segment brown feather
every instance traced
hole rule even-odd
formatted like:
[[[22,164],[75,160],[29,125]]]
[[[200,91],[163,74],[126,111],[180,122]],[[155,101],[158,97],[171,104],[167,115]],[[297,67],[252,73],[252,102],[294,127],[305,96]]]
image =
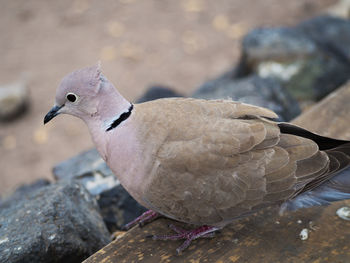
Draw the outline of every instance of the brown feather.
[[[146,184],[143,196],[144,201],[153,209],[169,217],[194,224],[205,224],[222,226],[233,219],[246,215],[271,204],[280,204],[307,189],[311,189],[315,182],[320,183],[329,178],[329,174],[339,170],[350,162],[342,152],[350,148],[344,146],[341,151],[319,151],[319,147],[309,134],[291,125],[280,127],[279,124],[264,118],[276,118],[275,114],[265,109],[240,103],[222,100],[210,101],[177,98],[160,100],[142,104],[135,106],[140,118],[150,120],[143,124],[140,140],[150,141],[152,146],[153,166],[149,168],[149,180]],[[325,146],[330,144],[316,136]],[[155,113],[154,108],[163,110]],[[307,134],[306,138],[302,138],[302,134]],[[280,131],[288,130],[287,134]],[[296,131],[297,135],[291,134]]]

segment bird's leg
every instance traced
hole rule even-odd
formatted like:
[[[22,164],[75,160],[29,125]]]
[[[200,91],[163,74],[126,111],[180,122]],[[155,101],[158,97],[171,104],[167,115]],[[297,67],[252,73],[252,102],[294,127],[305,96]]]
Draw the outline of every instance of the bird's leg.
[[[172,224],[169,224],[168,227],[178,234],[184,234],[189,231],[182,228],[176,226]],[[211,238],[215,236],[215,233],[219,231],[219,229],[215,230],[212,231],[214,232],[210,232],[199,237],[204,238]],[[195,231],[194,229],[193,231]]]
[[[128,230],[135,225],[137,225],[137,224],[141,227],[159,217],[161,215],[158,213],[153,211],[153,210],[149,210],[145,212],[140,216],[135,219],[124,226],[123,227],[124,230]]]
[[[197,228],[193,230],[186,230],[171,224],[169,226],[172,230],[176,232],[176,234],[172,235],[153,235],[147,236],[155,240],[174,240],[185,239],[185,241],[181,246],[176,249],[177,253],[179,254],[189,246],[193,240],[194,240],[201,237],[212,237],[214,236],[216,231],[220,230],[220,228],[205,225]]]

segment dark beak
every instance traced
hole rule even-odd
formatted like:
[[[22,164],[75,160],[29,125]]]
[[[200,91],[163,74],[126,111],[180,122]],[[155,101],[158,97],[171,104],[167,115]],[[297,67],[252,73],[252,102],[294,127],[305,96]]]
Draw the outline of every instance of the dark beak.
[[[64,105],[60,106],[55,106],[48,112],[44,118],[44,124],[45,124],[51,120],[52,119],[60,113],[58,112]]]

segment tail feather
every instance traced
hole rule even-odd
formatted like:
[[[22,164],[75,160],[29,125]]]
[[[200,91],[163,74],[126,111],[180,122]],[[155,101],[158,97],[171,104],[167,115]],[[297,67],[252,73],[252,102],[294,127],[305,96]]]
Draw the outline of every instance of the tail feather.
[[[339,164],[339,167],[334,171],[332,172],[336,172],[342,170],[348,166],[350,165],[350,154],[349,156],[346,152],[342,152],[340,148],[336,148],[333,150],[327,150],[326,153],[330,156],[334,157]]]
[[[296,135],[302,137],[307,138],[312,140],[318,144],[320,150],[327,150],[336,148],[345,144],[349,143],[350,141],[342,140],[335,139],[319,135],[311,132],[298,126],[289,123],[285,123],[281,122],[283,123],[278,123],[281,133]]]
[[[309,191],[304,192],[293,199],[288,201],[283,205],[284,209],[293,211],[301,208],[305,208],[315,206],[328,205],[332,202],[350,199],[350,167],[337,174],[329,180],[325,182],[320,186]]]
[[[318,144],[319,149],[327,154],[330,160],[328,170],[304,186],[297,196],[283,204],[283,209],[292,210],[314,206],[323,205],[327,205],[335,201],[350,199],[350,141],[340,140],[321,136],[294,125],[287,123],[278,123],[279,126],[282,133],[292,134],[313,140],[314,142]]]
[[[335,148],[335,150],[327,150],[326,152],[330,160],[329,170],[322,175],[318,177],[306,185],[305,186],[301,192],[306,192],[315,188],[316,188],[324,183],[329,181],[335,177],[339,171],[341,171],[346,168],[350,165],[350,157],[343,152],[340,151],[339,147]],[[349,178],[350,180],[350,176],[349,174]]]

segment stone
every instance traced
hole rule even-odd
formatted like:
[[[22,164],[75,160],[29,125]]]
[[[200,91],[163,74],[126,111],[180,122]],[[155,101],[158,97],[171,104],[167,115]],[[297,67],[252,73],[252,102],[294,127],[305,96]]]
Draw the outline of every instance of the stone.
[[[350,66],[350,20],[331,16],[323,15],[324,16],[319,16],[306,21],[299,24],[296,29],[304,34],[314,41],[320,49],[335,57],[347,65]]]
[[[0,121],[10,121],[16,118],[25,113],[28,108],[29,104],[29,93],[26,86],[23,82],[17,82],[11,84],[0,86]]]
[[[146,210],[142,206],[138,204],[120,184],[118,180],[107,165],[102,159],[96,149],[93,149],[86,151],[55,166],[53,170],[54,176],[58,181],[75,179],[85,186],[85,187],[96,199],[100,208],[100,213],[110,233],[120,229],[125,224],[142,214]]]
[[[56,165],[53,169],[53,173],[56,180],[67,180],[75,179],[81,182],[92,195],[98,195],[104,191],[112,189],[115,186],[120,184],[115,176],[107,165],[100,156],[96,149],[90,149],[75,156]]]
[[[337,216],[338,216],[344,220],[350,221],[350,207],[345,207],[347,206],[339,208],[336,212]]]
[[[38,263],[43,262],[80,262],[99,249],[110,242],[110,235],[99,213],[99,209],[96,201],[82,185],[74,181],[65,181],[60,183],[44,186],[37,186],[37,189],[30,191],[26,191],[22,199],[9,197],[0,204],[0,262],[23,263],[30,262],[34,262]]]
[[[279,120],[283,121],[287,121],[295,117],[300,113],[300,109],[296,100],[293,99],[279,83],[279,82],[271,78],[263,78],[256,75],[252,75],[247,77],[236,79],[231,76],[235,76],[234,71],[230,71],[218,78],[205,83],[197,90],[192,95],[191,97],[207,99],[231,99],[268,108],[276,112],[279,116]]]
[[[338,2],[327,9],[327,13],[333,16],[342,17],[340,18],[350,19],[350,0],[338,0]]]
[[[10,198],[9,198],[11,202],[18,201],[22,200],[24,198],[28,198],[28,196],[32,194],[35,191],[43,187],[50,185],[51,182],[49,180],[45,179],[39,179],[29,184],[27,184],[20,186],[11,194]]]
[[[250,32],[244,37],[243,42],[242,51],[245,57],[245,62],[253,68],[257,67],[257,64],[267,60],[275,61],[276,60],[286,60],[306,57],[312,55],[317,52],[317,47],[314,42],[301,32],[298,31],[293,28],[282,27],[280,28],[261,28],[255,29]]]
[[[108,229],[112,233],[121,229],[125,224],[131,221],[142,214],[146,209],[134,200],[124,188],[120,185],[118,185],[109,190],[102,192],[97,198],[98,204],[100,208],[103,219]]]
[[[184,96],[174,91],[170,88],[165,86],[159,85],[155,86],[151,86],[140,98],[136,100],[137,103],[141,103],[144,102],[161,98],[176,97],[182,97]]]
[[[39,179],[29,184],[26,184],[21,186],[16,189],[14,194],[20,195],[21,196],[29,194],[32,192],[45,186],[48,186],[51,182],[47,179]]]
[[[350,30],[350,22],[339,18],[334,18],[325,16],[321,16],[302,23],[296,27],[268,28],[262,28],[253,30],[244,37],[243,42],[242,58],[240,62],[241,76],[245,76],[251,74],[256,74],[262,77],[271,77],[277,79],[286,90],[295,98],[300,101],[317,101],[325,96],[346,82],[350,75],[350,65],[348,57],[350,52],[349,48]]]

